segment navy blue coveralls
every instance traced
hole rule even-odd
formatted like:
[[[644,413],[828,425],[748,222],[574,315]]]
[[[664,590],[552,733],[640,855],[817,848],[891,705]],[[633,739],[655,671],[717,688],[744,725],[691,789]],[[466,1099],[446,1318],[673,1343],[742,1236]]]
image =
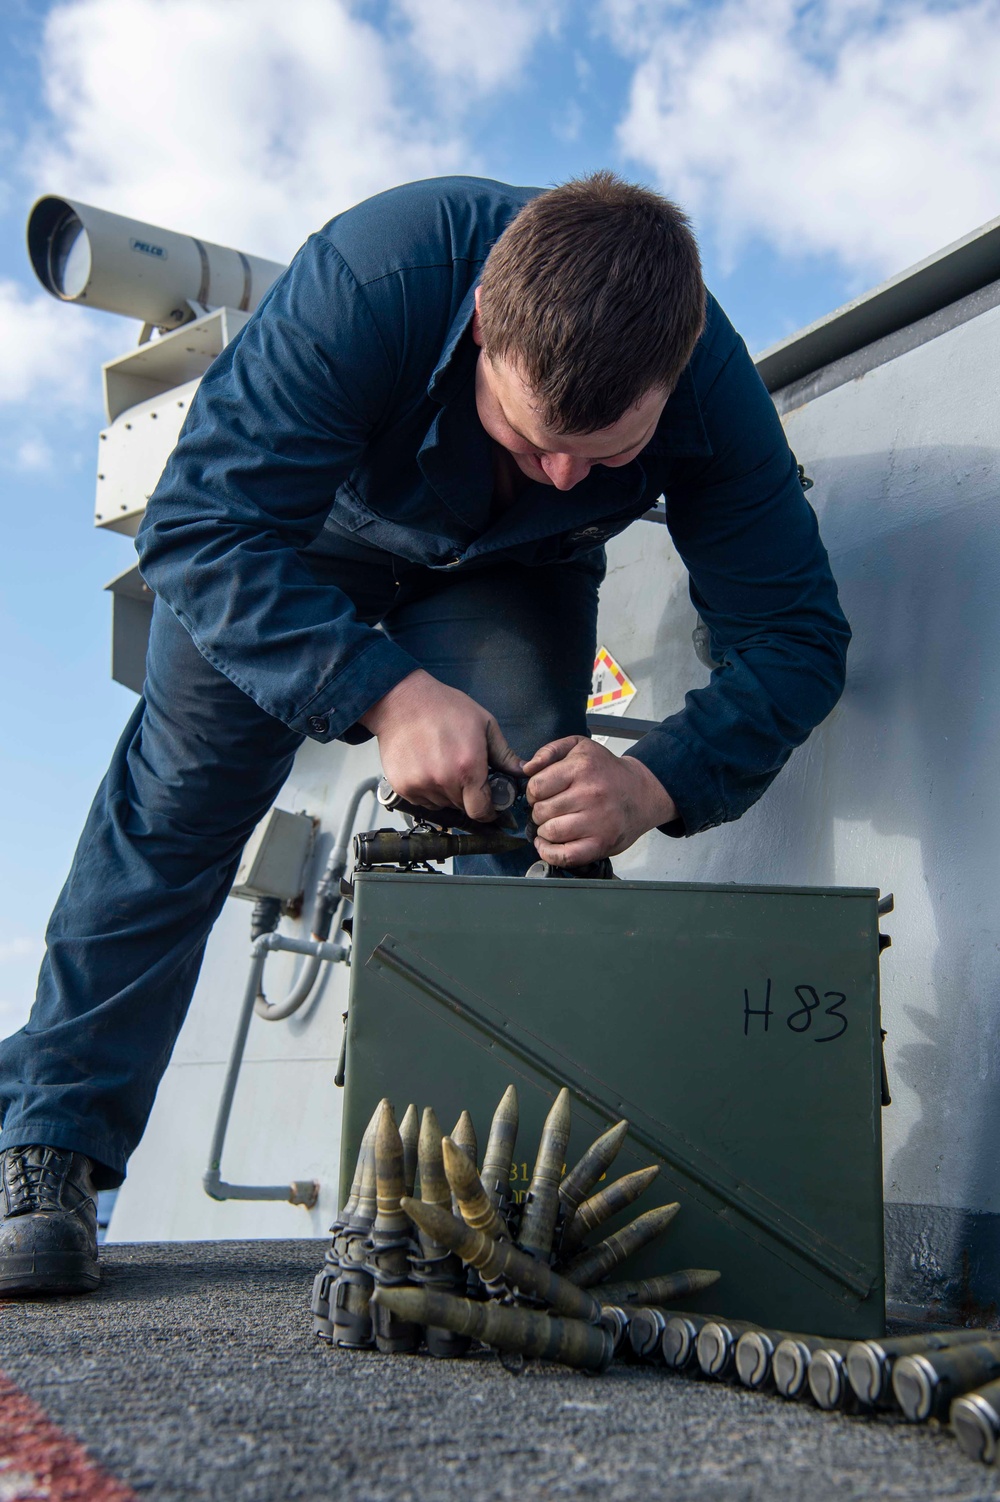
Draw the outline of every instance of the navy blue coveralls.
[[[365,739],[358,717],[419,665],[490,709],[513,747],[526,756],[555,736],[584,731],[605,543],[665,494],[670,535],[690,574],[692,601],[709,628],[717,667],[708,683],[632,750],[671,792],[681,818],[664,832],[691,835],[743,814],[841,694],[849,633],[821,541],[775,411],[742,342],[711,297],[704,333],[640,458],[621,468],[597,467],[568,493],[528,483],[507,510],[493,508],[493,449],[475,411],[472,295],[487,251],[535,190],[464,177],[401,186],[343,213],[310,239],[202,381],[176,449],[149,504],[137,542],[142,573],[156,595],[145,688],[94,804],[49,928],[37,999],[27,1026],[0,1046],[0,1148],[40,1142],[89,1154],[102,1187],[120,1182],[146,1120],[196,982],[206,938],[228,893],[244,841],[278,794],[302,740]]]

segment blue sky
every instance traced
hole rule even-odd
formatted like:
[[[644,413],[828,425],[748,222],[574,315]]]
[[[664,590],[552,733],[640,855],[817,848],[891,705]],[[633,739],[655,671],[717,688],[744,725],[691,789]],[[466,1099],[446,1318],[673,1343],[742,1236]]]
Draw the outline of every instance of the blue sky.
[[[20,1024],[29,1004],[46,918],[64,877],[88,804],[134,698],[108,677],[110,603],[101,586],[130,563],[130,541],[92,528],[95,454],[101,424],[100,361],[127,350],[139,334],[135,324],[53,302],[33,282],[22,244],[27,208],[39,193],[51,190],[283,261],[330,214],[399,180],[459,170],[541,185],[604,165],[668,191],[694,215],[710,285],[755,351],[1000,212],[1000,119],[993,100],[1000,69],[1000,0],[944,4],[913,0],[704,0],[289,0],[281,8],[266,0],[6,0],[0,25],[0,488],[3,528],[0,550],[0,784],[6,793],[0,850],[0,1034]]]

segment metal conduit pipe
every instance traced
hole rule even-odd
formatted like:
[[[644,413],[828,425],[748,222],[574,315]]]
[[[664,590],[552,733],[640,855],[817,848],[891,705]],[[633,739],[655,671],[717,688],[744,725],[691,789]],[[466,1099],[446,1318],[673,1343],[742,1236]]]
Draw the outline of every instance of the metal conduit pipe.
[[[230,1199],[286,1201],[311,1208],[317,1202],[319,1186],[314,1180],[298,1181],[280,1185],[234,1185],[221,1179],[221,1162],[227,1131],[250,1023],[267,955],[274,949],[316,955],[320,961],[344,961],[350,952],[347,943],[296,939],[272,933],[263,935],[252,945],[252,961],[223,1087],[210,1150],[209,1165],[203,1177],[203,1186],[210,1197],[220,1201]]]
[[[324,957],[315,946],[328,939],[333,923],[333,918],[341,900],[339,887],[346,870],[349,845],[361,803],[367,794],[374,796],[380,779],[373,777],[364,780],[356,787],[347,806],[336,841],[332,849],[324,872],[317,885],[313,908],[312,942],[309,947],[298,951],[310,956],[297,981],[283,1001],[269,1003],[263,988],[263,964],[260,969],[254,1004],[255,1014],[268,1021],[284,1020],[298,1011],[309,997],[316,983]],[[290,947],[274,944],[272,948]]]
[[[318,977],[322,962],[321,956],[317,953],[311,953],[307,962],[303,967],[296,983],[282,1002],[270,1003],[263,990],[263,969],[260,974],[260,984],[255,998],[254,1009],[256,1014],[265,1020],[272,1021],[284,1020],[298,1011],[311,993]]]
[[[235,1093],[251,1021],[259,1001],[263,1000],[262,981],[267,956],[274,951],[304,954],[310,959],[296,987],[285,1001],[264,1015],[275,1021],[277,1015],[292,1015],[287,1003],[301,990],[300,1006],[312,988],[322,962],[346,962],[351,950],[346,938],[328,941],[334,914],[338,903],[340,882],[346,869],[348,847],[360,806],[366,794],[374,794],[379,779],[372,777],[360,782],[351,796],[339,833],[317,888],[311,939],[299,939],[271,932],[260,935],[251,946],[251,964],[221,1095],[203,1185],[206,1193],[215,1200],[282,1201],[311,1208],[318,1200],[319,1186],[314,1179],[279,1185],[240,1185],[228,1183],[221,1178],[221,1163]]]

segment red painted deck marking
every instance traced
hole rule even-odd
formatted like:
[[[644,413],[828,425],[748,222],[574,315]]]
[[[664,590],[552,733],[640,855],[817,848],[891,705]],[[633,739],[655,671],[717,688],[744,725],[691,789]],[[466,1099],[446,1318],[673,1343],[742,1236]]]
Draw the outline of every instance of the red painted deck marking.
[[[80,1443],[55,1425],[37,1404],[0,1372],[0,1502],[139,1502],[130,1488],[101,1469]]]

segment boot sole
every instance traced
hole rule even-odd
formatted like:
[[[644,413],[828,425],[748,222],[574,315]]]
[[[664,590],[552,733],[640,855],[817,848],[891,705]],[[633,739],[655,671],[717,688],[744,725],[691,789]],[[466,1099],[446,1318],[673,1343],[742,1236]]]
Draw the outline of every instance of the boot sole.
[[[15,1297],[19,1295],[64,1294],[93,1292],[100,1285],[100,1270],[96,1260],[63,1256],[57,1254],[41,1255],[24,1254],[20,1256],[7,1254],[0,1264],[0,1298]]]

